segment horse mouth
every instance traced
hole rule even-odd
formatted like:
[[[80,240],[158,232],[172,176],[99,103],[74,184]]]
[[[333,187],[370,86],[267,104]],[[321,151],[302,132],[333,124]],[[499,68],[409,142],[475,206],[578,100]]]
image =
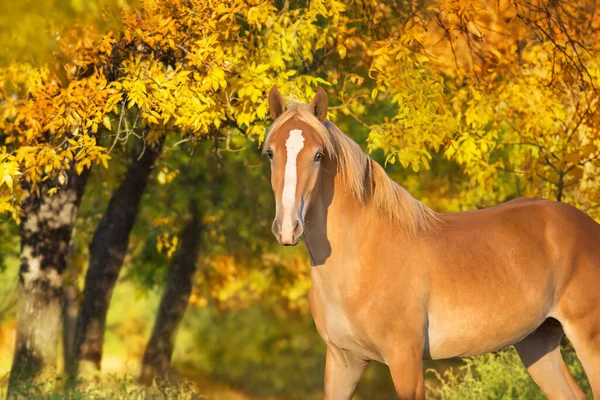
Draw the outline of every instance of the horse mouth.
[[[301,238],[297,238],[293,243],[286,243],[288,244],[281,243],[283,246],[288,247],[293,247],[297,245],[299,243],[300,239]]]

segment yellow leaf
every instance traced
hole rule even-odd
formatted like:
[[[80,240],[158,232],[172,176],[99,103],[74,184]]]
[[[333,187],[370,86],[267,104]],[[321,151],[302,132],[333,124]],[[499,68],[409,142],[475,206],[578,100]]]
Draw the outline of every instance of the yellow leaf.
[[[7,186],[12,189],[13,187],[13,180],[11,176],[7,174],[5,174],[3,178],[3,182],[6,183]]]
[[[112,127],[111,128],[111,123],[110,119],[108,115],[105,115],[102,122],[105,128],[111,131]]]

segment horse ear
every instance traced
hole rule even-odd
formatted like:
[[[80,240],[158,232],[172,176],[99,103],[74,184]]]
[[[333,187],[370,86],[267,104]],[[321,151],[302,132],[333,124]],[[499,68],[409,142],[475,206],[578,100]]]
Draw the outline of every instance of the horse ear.
[[[328,106],[327,94],[324,89],[318,86],[315,96],[311,102],[309,106],[311,112],[316,116],[319,121],[324,122],[327,116]]]
[[[275,84],[269,92],[269,104],[270,114],[273,120],[276,120],[279,116],[285,112],[286,108],[285,102],[282,96],[278,90]]]

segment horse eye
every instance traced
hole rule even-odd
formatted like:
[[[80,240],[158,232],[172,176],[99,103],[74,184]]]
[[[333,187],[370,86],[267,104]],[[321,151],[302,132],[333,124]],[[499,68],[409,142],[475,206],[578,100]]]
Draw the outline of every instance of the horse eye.
[[[321,160],[323,153],[320,151],[318,151],[315,156],[314,159],[315,162],[319,162]]]
[[[267,154],[270,159],[272,160],[273,158],[273,151],[269,149],[268,151],[267,149]]]

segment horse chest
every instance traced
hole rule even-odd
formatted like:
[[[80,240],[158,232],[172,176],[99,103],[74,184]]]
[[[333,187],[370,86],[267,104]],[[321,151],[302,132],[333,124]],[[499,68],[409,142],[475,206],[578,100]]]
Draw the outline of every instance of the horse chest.
[[[346,345],[354,340],[354,332],[347,314],[339,304],[331,303],[325,303],[324,316],[324,329],[328,337],[339,346]]]
[[[333,346],[341,350],[349,351],[366,359],[380,360],[380,358],[377,353],[366,344],[364,339],[360,336],[360,323],[348,312],[342,299],[337,299],[321,291],[317,288],[313,287],[310,295],[311,299],[311,311],[320,335],[329,346]]]

